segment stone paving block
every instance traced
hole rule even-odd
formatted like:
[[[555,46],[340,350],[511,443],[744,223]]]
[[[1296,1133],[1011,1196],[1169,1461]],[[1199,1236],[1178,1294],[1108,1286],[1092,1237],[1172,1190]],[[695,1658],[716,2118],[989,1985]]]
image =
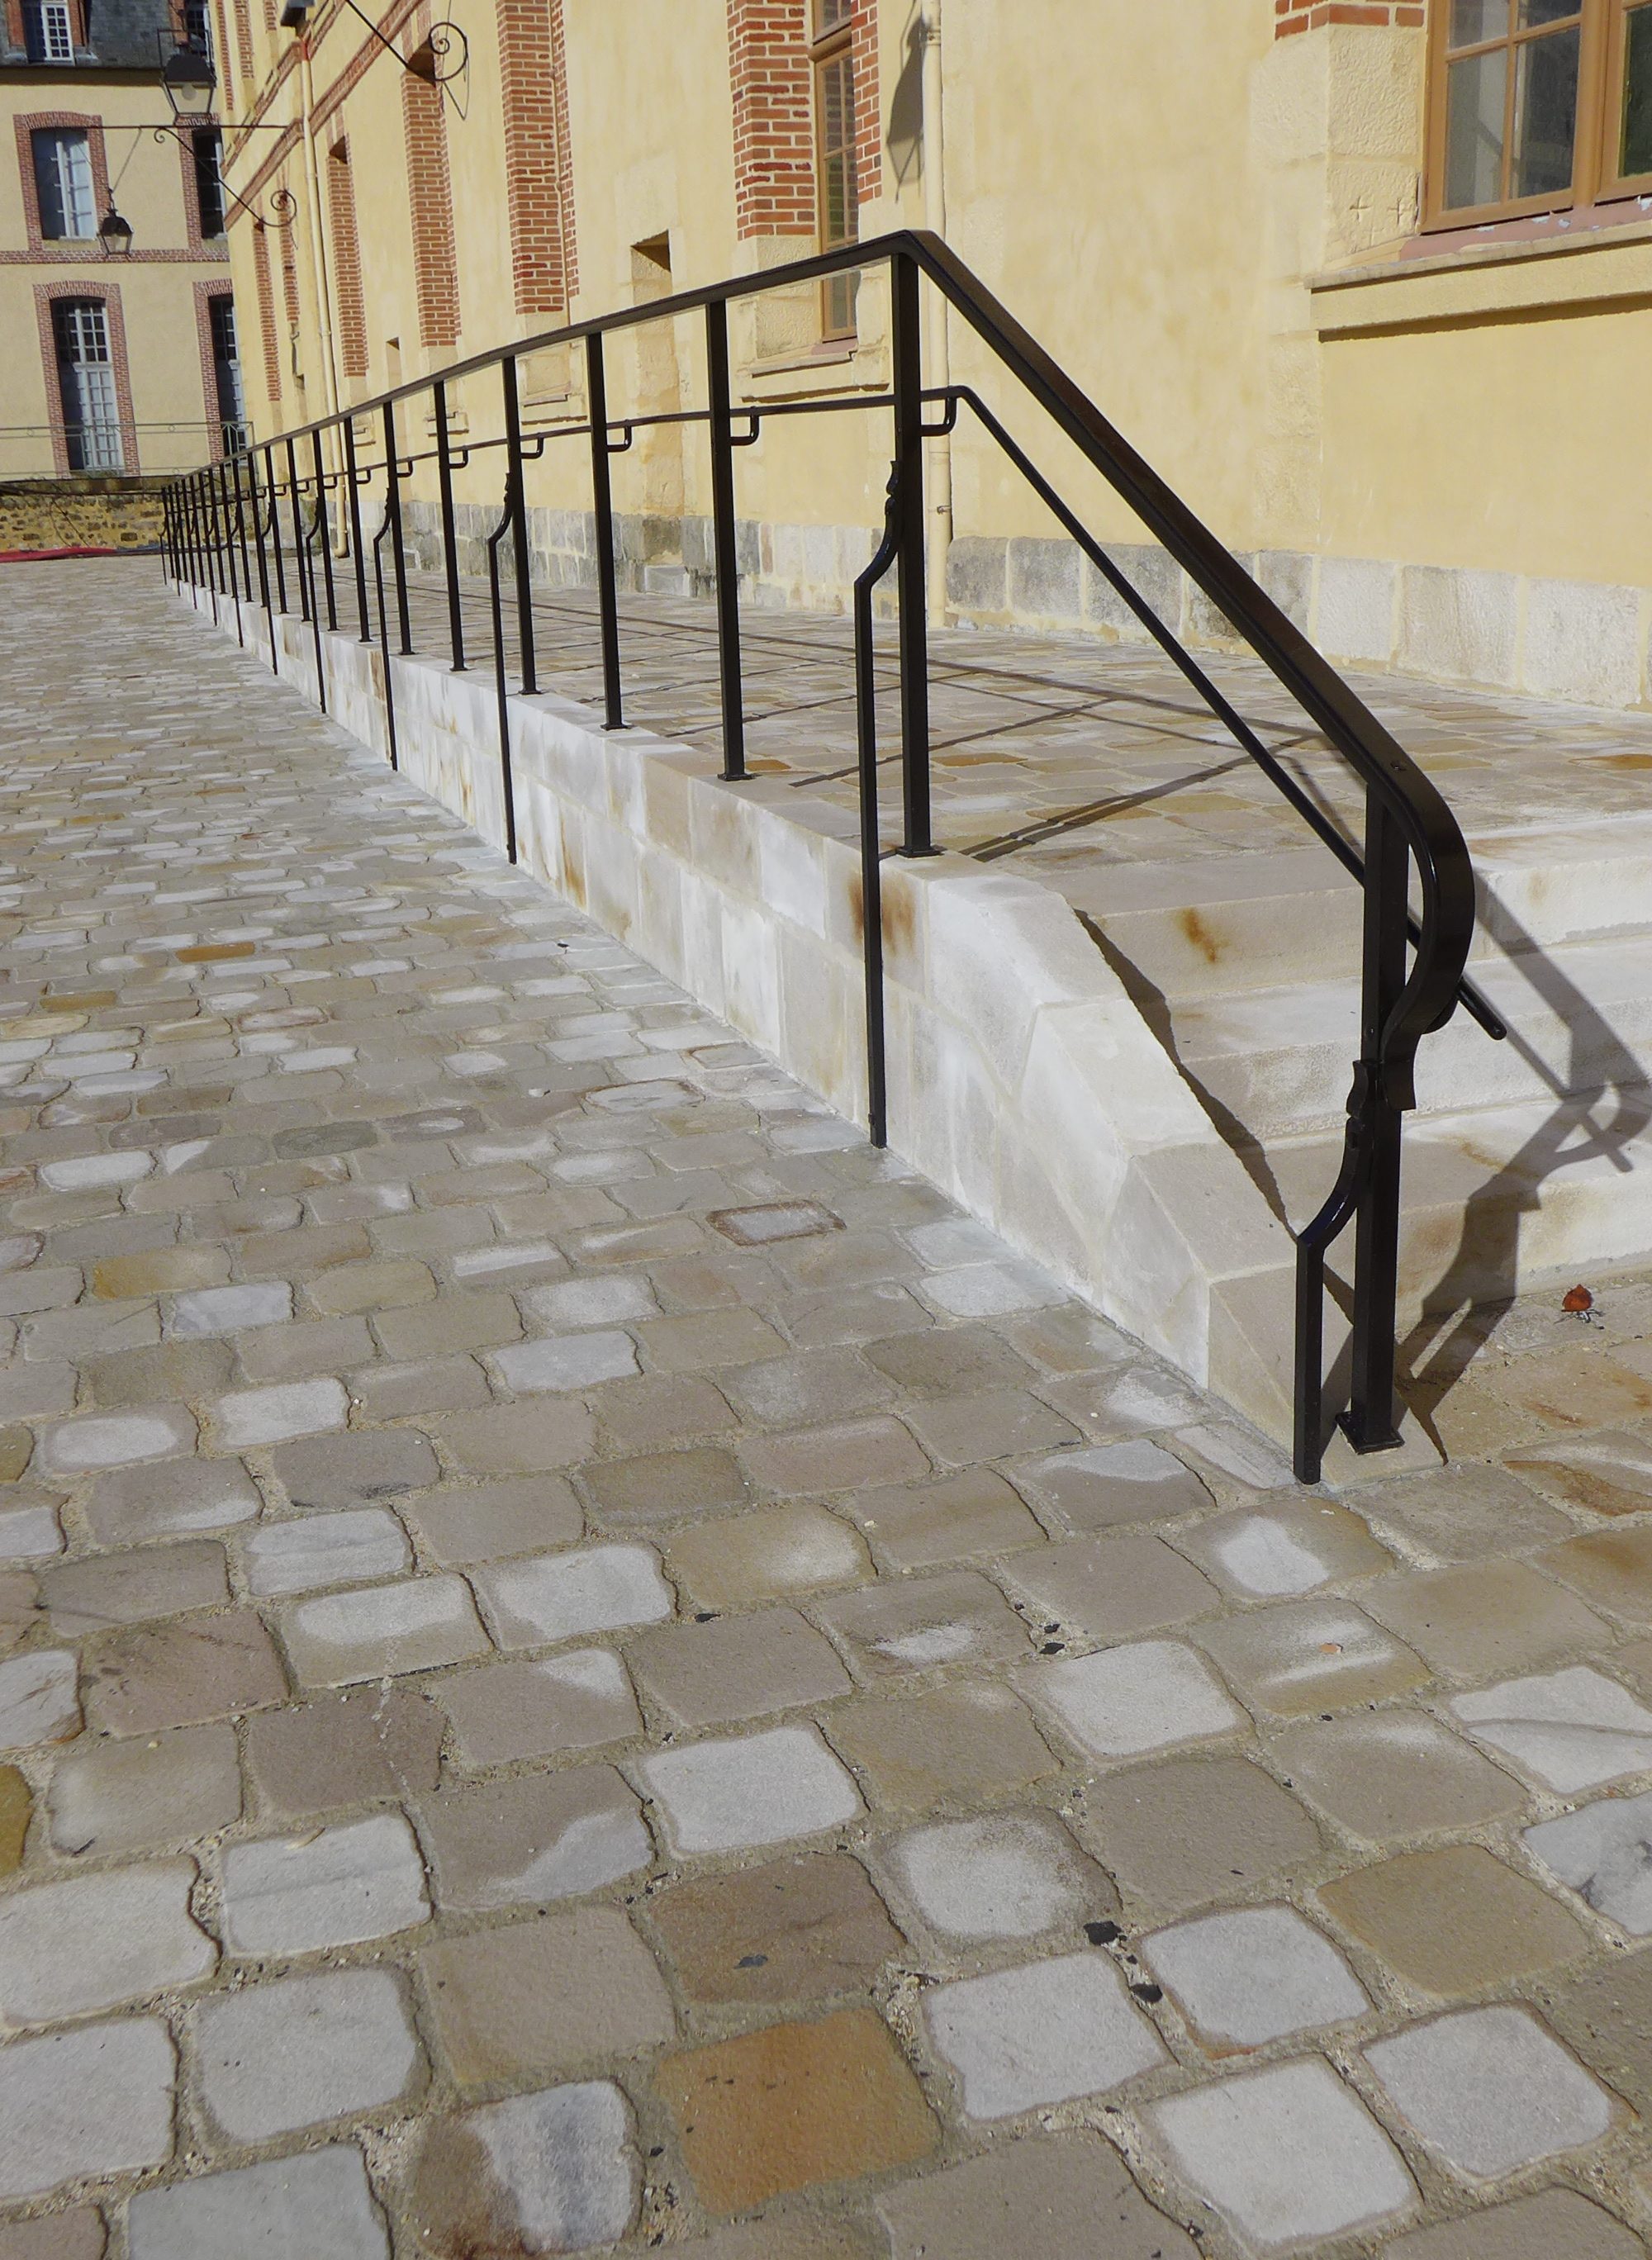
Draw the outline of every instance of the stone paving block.
[[[634,1542],[590,1546],[481,1566],[472,1580],[500,1645],[507,1648],[540,1645],[628,1626],[657,1622],[673,1614],[674,1601],[652,1548]]]
[[[162,2163],[172,2153],[175,2051],[165,2025],[158,2017],[132,2018],[11,2043],[0,2049],[0,2199],[27,2199],[84,2178],[140,2171]]]
[[[295,1605],[284,1619],[283,1635],[299,1682],[309,1686],[337,1686],[450,1664],[490,1651],[490,1642],[476,1616],[469,1589],[462,1578],[447,1573],[323,1596]]]
[[[106,1256],[93,1265],[89,1287],[95,1298],[118,1299],[217,1288],[228,1277],[228,1257],[222,1249],[211,1247],[162,1247],[143,1249],[129,1255]]]
[[[490,1663],[441,1682],[436,1692],[452,1726],[459,1763],[478,1768],[626,1740],[641,1733],[642,1724],[624,1663],[610,1650],[589,1648],[538,1661]]]
[[[961,1681],[900,1698],[868,1698],[836,1707],[826,1722],[829,1737],[840,1754],[857,1770],[876,1806],[909,1811],[954,1801],[976,1802],[1012,1796],[1059,1771],[1059,1762],[1040,1735],[1026,1708],[1009,1689],[997,1683]]]
[[[1218,2054],[1255,2048],[1271,2040],[1360,2017],[1371,2004],[1341,1954],[1292,1908],[1275,1905],[1214,1913],[1155,1933],[1143,1942],[1144,1956],[1202,2039]]]
[[[1612,1644],[1610,1627],[1569,1592],[1521,1562],[1489,1562],[1416,1576],[1387,1577],[1365,1588],[1359,1598],[1368,1610],[1424,1657],[1436,1670],[1477,1679]]]
[[[929,1457],[940,1466],[960,1466],[1081,1442],[1081,1431],[1040,1398],[1026,1390],[996,1389],[932,1398],[912,1408],[907,1418]]]
[[[628,1277],[576,1278],[526,1289],[522,1303],[533,1317],[557,1330],[603,1327],[658,1315],[658,1302],[647,1280]]]
[[[925,1924],[947,1941],[1024,1940],[1117,1913],[1117,1899],[1106,1877],[1080,1849],[1055,1815],[1033,1809],[931,1824],[885,1841],[878,1849],[878,1865]]]
[[[1143,2197],[1115,2149],[1096,2135],[1076,2131],[999,2144],[976,2158],[902,2184],[878,2199],[878,2211],[890,2235],[892,2260],[1006,2260],[1021,2243],[1038,2260],[1095,2260],[1099,2249],[1112,2260],[1194,2260],[1199,2248]]]
[[[1308,2058],[1208,2085],[1148,2106],[1141,2115],[1174,2169],[1227,2221],[1249,2248],[1263,2252],[1289,2249],[1309,2239],[1333,2237],[1394,2219],[1412,2205],[1417,2192],[1398,2155],[1363,2106],[1322,2059]]]
[[[1639,1419],[1652,1412],[1652,1380],[1611,1355],[1603,1345],[1591,1344],[1585,1350],[1574,1346],[1544,1355],[1526,1355],[1486,1369],[1484,1386],[1507,1404],[1534,1414],[1549,1429],[1592,1427],[1620,1420]]]
[[[933,2045],[959,2080],[963,2110],[972,2119],[990,2121],[1111,2090],[1169,2060],[1154,2028],[1134,2007],[1120,1972],[1104,1956],[1074,1954],[933,1988],[924,1996],[924,2017]]]
[[[633,1873],[649,1862],[653,1851],[636,1796],[611,1766],[590,1765],[553,1774],[526,1775],[441,1792],[421,1805],[420,1818],[434,1870],[438,1899],[446,1908],[474,1912],[582,1895]]]
[[[871,1483],[914,1480],[929,1475],[930,1463],[906,1428],[890,1418],[876,1416],[744,1441],[739,1457],[751,1480],[762,1489],[783,1496],[860,1489]]]
[[[1004,1477],[989,1468],[973,1468],[926,1484],[886,1487],[862,1491],[848,1503],[850,1510],[883,1564],[898,1572],[975,1556],[1042,1545],[1046,1533]]]
[[[1412,1986],[1447,2000],[1555,1968],[1589,1950],[1589,1935],[1555,1900],[1477,1845],[1462,1845],[1405,1854],[1319,1887],[1318,1899],[1336,1923]]]
[[[686,1997],[704,2005],[812,2004],[847,1992],[865,1992],[905,1943],[858,1863],[840,1854],[819,1854],[676,1883],[649,1903],[650,1916]]]
[[[632,1380],[605,1384],[590,1400],[604,1434],[622,1452],[727,1432],[740,1424],[726,1398],[710,1382],[689,1377],[648,1373]]]
[[[638,1770],[657,1807],[675,1850],[681,1856],[758,1848],[844,1825],[863,1810],[852,1778],[811,1727],[785,1726],[740,1737],[712,1740],[654,1753],[640,1762]]]
[[[869,1343],[863,1355],[904,1391],[927,1396],[1027,1384],[1034,1370],[997,1331],[979,1324],[933,1327],[919,1334],[895,1335]]]
[[[162,1343],[89,1358],[81,1370],[94,1404],[107,1410],[147,1405],[158,1400],[193,1402],[218,1397],[235,1380],[235,1353],[228,1342],[204,1340]]]
[[[1440,2018],[1370,2045],[1365,2056],[1378,2081],[1412,2128],[1456,2173],[1479,2179],[1497,2178],[1542,2158],[1596,2143],[1610,2133],[1618,2116],[1612,2099],[1527,2010],[1496,2006]]]
[[[1269,1745],[1276,1762],[1296,1788],[1346,1828],[1374,1842],[1384,1843],[1434,1830],[1475,1825],[1518,1810],[1527,1801],[1524,1787],[1425,1713],[1396,1710],[1288,1727]]]
[[[0,1765],[0,1877],[13,1874],[21,1865],[33,1813],[29,1781],[18,1767]]]
[[[183,1339],[236,1334],[247,1329],[281,1324],[292,1317],[293,1291],[285,1281],[233,1285],[212,1285],[172,1296],[163,1314],[163,1332]]]
[[[202,2001],[194,2015],[197,2074],[207,2113],[232,2142],[253,2142],[394,2104],[405,2094],[422,2068],[423,2058],[397,1978],[386,1970],[353,1969],[278,1979]]]
[[[1473,1561],[1568,1539],[1576,1528],[1568,1517],[1505,1470],[1472,1463],[1360,1487],[1360,1512],[1376,1525],[1379,1534],[1391,1532],[1405,1551],[1421,1556],[1433,1565]]]
[[[47,1497],[15,1503],[0,1510],[0,1562],[30,1562],[48,1559],[63,1552],[64,1541],[56,1503]]]
[[[0,2228],[0,2260],[103,2260],[108,2248],[103,2216],[92,2208],[75,2207],[72,2212],[54,2214]]]
[[[1321,1498],[1238,1509],[1178,1530],[1174,1542],[1225,1589],[1246,1599],[1285,1598],[1308,1592],[1329,1582],[1364,1577],[1392,1567],[1392,1556],[1373,1539],[1362,1520],[1346,1508]]]
[[[1000,1565],[1000,1575],[1026,1606],[1029,1615],[1043,1620],[1047,1630],[1088,1640],[1112,1640],[1187,1621],[1217,1607],[1220,1595],[1202,1573],[1160,1538],[1142,1533],[1127,1533],[1113,1537],[1074,1539],[1020,1553]]]
[[[1021,1691],[1084,1750],[1096,1756],[1117,1759],[1144,1754],[1181,1743],[1229,1735],[1248,1729],[1250,1723],[1196,1651],[1177,1641],[1138,1641],[1084,1656],[1030,1665],[1017,1677]]]
[[[613,1330],[537,1338],[508,1345],[493,1352],[489,1362],[506,1388],[517,1392],[581,1391],[638,1372],[637,1351],[629,1335]]]
[[[328,1430],[343,1429],[348,1416],[348,1398],[341,1383],[328,1378],[289,1383],[232,1392],[216,1401],[210,1410],[218,1441],[225,1450],[239,1451]]]
[[[669,1997],[652,1957],[621,1910],[604,1906],[575,1909],[438,1942],[426,1949],[418,1959],[437,2038],[458,2082],[466,2087],[536,2075],[565,2075],[589,2064],[615,2062],[674,2040],[676,2024]]]
[[[439,1777],[442,1721],[440,1712],[422,1689],[379,1686],[312,1700],[254,1716],[246,1723],[247,1777],[263,1806],[275,1813],[302,1814],[371,1799],[405,1799],[434,1789]]]
[[[755,1310],[737,1306],[648,1320],[639,1325],[637,1332],[650,1369],[667,1373],[689,1372],[718,1367],[743,1367],[755,1361],[785,1355],[790,1345]]]
[[[681,2260],[871,2260],[873,2231],[858,2212],[851,2220],[803,2210],[806,2199],[795,2208],[768,2206],[755,2220],[728,2225],[681,2248]],[[885,2260],[884,2246],[879,2242],[876,2260]]]
[[[1103,1777],[1087,1792],[1083,1838],[1123,1889],[1167,1913],[1176,1913],[1278,1878],[1288,1879],[1322,1851],[1321,1834],[1303,1806],[1257,1766],[1240,1756],[1217,1756],[1145,1765]]]
[[[263,2260],[302,2253],[306,2260],[390,2260],[390,2240],[370,2192],[361,2152],[351,2145],[338,2145],[142,2192],[133,2199],[129,2214],[130,2260]]]
[[[425,1922],[430,1916],[422,1859],[408,1823],[400,1813],[383,1813],[281,1838],[233,1844],[224,1854],[223,1920],[225,1945],[231,1952],[249,1956],[302,1953],[383,1937]]]
[[[1522,1838],[1530,1854],[1553,1877],[1578,1892],[1587,1904],[1634,1935],[1652,1935],[1652,1792],[1636,1797],[1600,1799],[1565,1816],[1527,1829]]]
[[[121,1469],[101,1477],[94,1486],[86,1512],[89,1529],[99,1544],[112,1546],[161,1536],[236,1527],[256,1519],[261,1512],[261,1496],[240,1459],[222,1458]]]
[[[642,1693],[681,1727],[725,1724],[789,1707],[826,1700],[852,1691],[853,1683],[826,1640],[792,1609],[771,1608],[740,1616],[667,1627],[636,1639],[629,1651],[630,1668]]]
[[[1505,1464],[1519,1477],[1551,1497],[1604,1515],[1638,1513],[1652,1508],[1652,1441],[1625,1429],[1606,1429],[1590,1436],[1547,1438],[1542,1444],[1505,1453]]]
[[[820,1348],[747,1364],[724,1377],[724,1386],[754,1420],[772,1426],[799,1426],[845,1418],[883,1405],[895,1393],[889,1379],[850,1348]]]
[[[51,1840],[55,1849],[71,1855],[102,1855],[184,1843],[226,1827],[239,1818],[242,1808],[241,1782],[233,1729],[227,1723],[181,1728],[150,1739],[106,1742],[64,1756],[53,1774],[48,1794]]]
[[[1169,1520],[1209,1507],[1212,1495],[1195,1473],[1162,1446],[1142,1440],[1062,1451],[1015,1470],[1015,1479],[1036,1504],[1052,1511],[1062,1527],[1077,1535],[1119,1526]]]
[[[592,1463],[581,1470],[582,1479],[600,1517],[619,1527],[643,1526],[747,1505],[749,1489],[732,1453],[717,1447],[699,1446]]]
[[[104,1413],[91,1413],[47,1427],[39,1441],[38,1455],[41,1470],[48,1473],[77,1474],[125,1468],[133,1463],[175,1457],[192,1451],[197,1436],[195,1417],[182,1405],[158,1404]]]
[[[176,1861],[82,1876],[37,1885],[0,1901],[0,2019],[14,2028],[100,2010],[195,1982],[216,1967],[218,1948],[190,1913],[189,1900],[197,1873],[193,1861]]]
[[[264,1327],[239,1338],[234,1347],[243,1378],[249,1383],[275,1383],[318,1377],[342,1372],[374,1356],[374,1340],[364,1319],[342,1319],[290,1320],[278,1327]]]
[[[412,1558],[402,1526],[387,1508],[365,1508],[327,1515],[313,1514],[267,1523],[243,1541],[241,1548],[249,1591],[258,1597],[275,1596],[320,1587],[393,1577],[411,1570]]]
[[[1260,1709],[1286,1717],[1343,1709],[1407,1691],[1430,1677],[1427,1665],[1352,1604],[1326,1598],[1284,1603],[1218,1620],[1198,1627],[1198,1638],[1244,1700]]]
[[[444,1567],[463,1566],[566,1543],[583,1535],[583,1514],[567,1479],[555,1474],[420,1491],[409,1499],[401,1511],[420,1548]]]
[[[1575,2192],[1555,2190],[1479,2211],[1462,2221],[1412,2231],[1385,2248],[1384,2260],[1644,2260],[1645,2242],[1597,2206]]]
[[[1027,1632],[994,1585],[976,1571],[964,1570],[877,1584],[820,1602],[816,1613],[846,1649],[861,1672],[873,1678],[966,1662],[977,1664],[1025,1659],[1031,1649]]]
[[[524,2255],[585,2250],[624,2236],[636,2214],[640,2173],[627,2104],[620,2089],[607,2081],[574,2084],[492,2104],[433,2126],[424,2142],[412,2183],[412,2209],[430,2250],[447,2255]]]
[[[654,2081],[676,2123],[681,2149],[696,2191],[709,2210],[719,2214],[740,2213],[788,2191],[883,2172],[923,2159],[936,2148],[940,2135],[916,2081],[876,2013],[859,2007],[839,2011],[812,2023],[782,2024],[665,2058]]]
[[[88,1720],[103,1732],[117,1735],[139,1734],[232,1715],[286,1699],[287,1684],[279,1657],[262,1620],[248,1608],[120,1629],[89,1642],[82,1655],[82,1681]]]
[[[71,1739],[80,1729],[82,1713],[76,1692],[76,1658],[70,1650],[35,1649],[0,1663],[0,1749],[21,1749]]]
[[[1614,1681],[1593,1668],[1576,1664],[1550,1673],[1505,1681],[1494,1687],[1454,1698],[1448,1707],[1477,1740],[1512,1760],[1543,1784],[1566,1795],[1627,1775],[1652,1770],[1652,1713]]]
[[[291,1507],[301,1512],[333,1511],[396,1499],[437,1482],[440,1471],[435,1455],[425,1437],[408,1430],[362,1431],[299,1440],[279,1447],[271,1455],[270,1466]]]
[[[672,1577],[698,1605],[709,1609],[744,1606],[871,1578],[873,1563],[864,1544],[847,1523],[821,1506],[796,1503],[732,1517],[719,1517],[675,1533],[667,1544],[667,1565]]]
[[[224,1548],[214,1541],[195,1541],[46,1566],[37,1574],[55,1633],[75,1640],[115,1626],[228,1604],[230,1597]]]
[[[922,1283],[923,1295],[949,1317],[962,1319],[1002,1316],[1042,1307],[1063,1300],[1063,1291],[1038,1266],[1011,1260],[994,1262],[977,1262],[931,1273]]]
[[[554,1401],[518,1403],[449,1417],[440,1424],[440,1441],[461,1472],[473,1476],[540,1475],[569,1467],[590,1456],[595,1437],[591,1417],[582,1406]]]
[[[1645,2117],[1652,2108],[1652,1949],[1619,1953],[1606,1961],[1548,1979],[1542,1987],[1541,2004],[1549,2022],[1591,2069]]]
[[[1652,1527],[1619,1526],[1573,1538],[1541,1556],[1541,1564],[1594,1606],[1639,1627],[1652,1625]]]

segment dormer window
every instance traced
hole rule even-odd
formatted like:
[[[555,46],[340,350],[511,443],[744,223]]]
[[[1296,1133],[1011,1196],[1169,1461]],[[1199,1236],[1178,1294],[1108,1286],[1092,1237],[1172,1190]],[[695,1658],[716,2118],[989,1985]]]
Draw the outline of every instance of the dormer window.
[[[75,60],[73,27],[68,0],[27,0],[24,10],[26,53],[29,61],[39,64],[72,65]]]

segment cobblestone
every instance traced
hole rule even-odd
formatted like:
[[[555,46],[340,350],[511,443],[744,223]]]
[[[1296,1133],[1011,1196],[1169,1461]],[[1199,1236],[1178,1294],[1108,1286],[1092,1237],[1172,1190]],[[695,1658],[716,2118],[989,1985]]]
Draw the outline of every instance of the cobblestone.
[[[1646,1282],[1613,1282],[1602,1327],[1577,1327],[1538,1296],[1498,1317],[1441,1417],[1453,1465],[1299,1491],[1268,1447],[796,1088],[757,1053],[194,623],[137,567],[15,568],[1,616],[0,910],[0,2260],[90,2260],[104,2243],[124,2260],[418,2260],[593,2244],[637,2260],[658,2237],[696,2260],[1189,2260],[1196,2250],[1392,2260],[1627,2260],[1652,2226],[1652,1950],[1641,1870],[1652,1777],[1652,1504]],[[152,665],[53,651],[39,606],[92,590]]]

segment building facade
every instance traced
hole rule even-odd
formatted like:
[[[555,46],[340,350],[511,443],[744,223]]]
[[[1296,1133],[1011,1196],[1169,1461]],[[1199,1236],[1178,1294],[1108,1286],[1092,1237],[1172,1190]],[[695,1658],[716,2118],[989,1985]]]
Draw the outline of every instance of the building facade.
[[[232,213],[230,236],[255,429],[267,436],[554,325],[904,225],[936,227],[1333,658],[1623,707],[1647,704],[1652,612],[1652,459],[1634,435],[1652,354],[1652,0],[451,0],[451,28],[427,0],[393,0],[371,26],[333,1],[211,0],[225,118],[227,179],[257,211],[284,190],[300,210],[285,232]],[[1076,551],[1000,455],[966,425],[932,448],[932,604],[952,618],[1127,632]],[[876,417],[805,418],[740,459],[741,568],[757,600],[840,604],[879,520],[889,438]],[[888,386],[886,311],[871,275],[773,293],[747,308],[733,331],[735,398],[769,403]],[[643,431],[614,470],[624,569],[633,583],[693,589],[704,581],[709,475],[694,426]],[[1142,583],[1197,641],[1225,640],[1119,502],[1043,436],[1038,459],[1098,535],[1129,547]],[[662,413],[704,403],[699,329],[686,319],[633,333],[610,372],[611,412]],[[534,569],[552,580],[589,574],[589,525],[572,449],[535,469]],[[579,359],[554,347],[523,364],[527,426],[552,432],[583,414]],[[930,310],[930,375],[992,387],[984,353]],[[496,375],[454,389],[454,432],[497,429]],[[497,482],[479,457],[457,482],[469,528],[497,519]]]
[[[4,0],[0,18],[0,480],[166,473],[211,460],[234,443],[244,414],[218,157],[218,132],[211,113],[178,123],[161,91],[164,60],[203,25],[187,22],[164,0]],[[123,230],[103,227],[111,211]]]

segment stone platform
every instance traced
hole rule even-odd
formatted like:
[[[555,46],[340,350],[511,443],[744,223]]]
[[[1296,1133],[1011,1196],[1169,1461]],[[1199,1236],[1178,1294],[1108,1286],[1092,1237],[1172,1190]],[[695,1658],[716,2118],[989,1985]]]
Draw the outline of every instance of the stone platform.
[[[1603,1287],[1591,1324],[1533,1299],[1482,1321],[1448,1469],[1304,1493],[1262,1442],[806,1093],[751,1047],[175,604],[141,565],[13,568],[0,611],[5,883],[0,898],[0,2260],[507,2260],[568,2250],[704,2260],[1637,2260],[1652,2222],[1652,1279]],[[53,625],[86,611],[106,632],[66,649]]]

